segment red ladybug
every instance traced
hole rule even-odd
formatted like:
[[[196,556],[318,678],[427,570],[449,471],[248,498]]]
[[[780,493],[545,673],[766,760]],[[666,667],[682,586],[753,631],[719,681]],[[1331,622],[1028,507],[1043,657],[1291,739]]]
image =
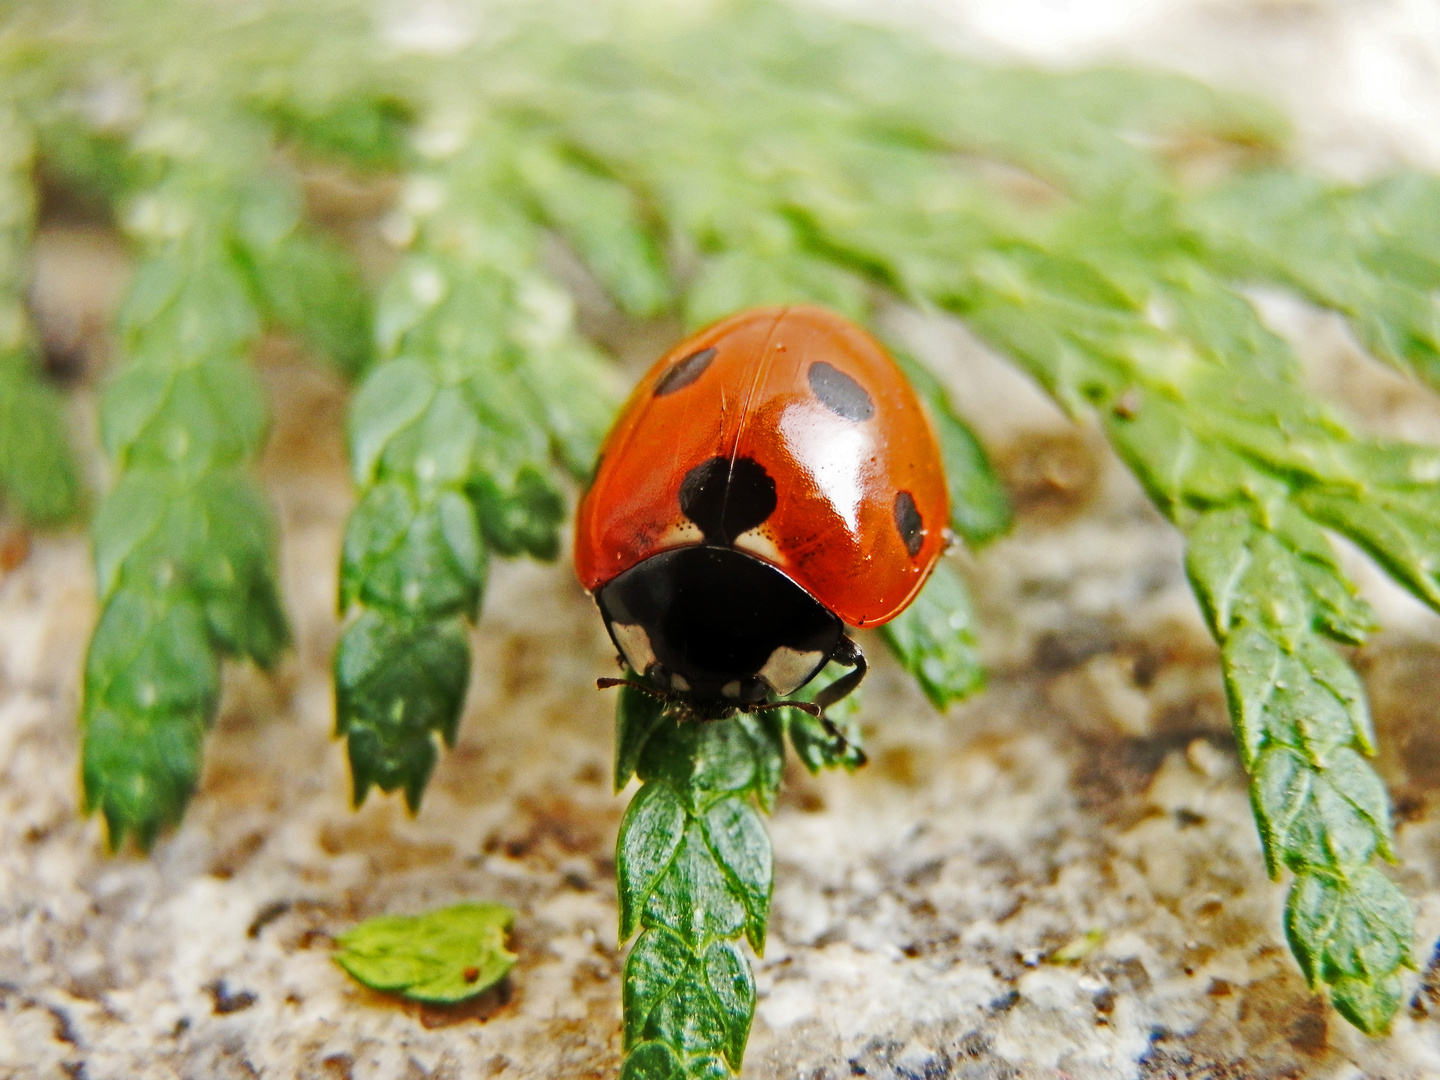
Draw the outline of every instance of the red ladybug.
[[[660,360],[639,383],[604,443],[593,483],[579,506],[575,546],[577,577],[597,601],[608,631],[623,659],[658,691],[712,717],[765,708],[807,684],[831,659],[855,669],[817,695],[815,713],[854,690],[867,670],[863,655],[843,627],[874,627],[898,615],[917,594],[947,543],[948,497],[936,438],[916,396],[893,361],[868,334],[828,310],[803,306],[756,309],[725,319],[678,346]]]

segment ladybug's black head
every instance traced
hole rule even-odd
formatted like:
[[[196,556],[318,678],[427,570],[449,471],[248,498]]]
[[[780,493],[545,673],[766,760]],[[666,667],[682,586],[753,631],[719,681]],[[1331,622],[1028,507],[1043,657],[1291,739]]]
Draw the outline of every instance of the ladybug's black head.
[[[844,634],[841,620],[777,568],[737,549],[707,545],[674,549],[644,560],[597,590],[596,598],[613,641],[630,666],[659,688],[692,704],[702,715],[724,715],[766,702],[772,694],[785,697],[811,681],[835,652]]]

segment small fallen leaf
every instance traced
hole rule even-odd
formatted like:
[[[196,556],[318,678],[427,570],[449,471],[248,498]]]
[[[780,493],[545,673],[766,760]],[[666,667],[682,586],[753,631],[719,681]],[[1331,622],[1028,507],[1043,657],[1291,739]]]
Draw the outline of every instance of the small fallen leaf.
[[[333,959],[360,983],[374,990],[397,993],[413,1000],[431,1003],[453,1003],[473,997],[497,983],[512,967],[517,957],[505,948],[506,934],[514,921],[514,910],[496,903],[463,903],[415,916],[382,916],[366,921],[341,935]]]
[[[1046,959],[1050,964],[1077,964],[1088,958],[1103,942],[1105,935],[1104,930],[1092,929],[1081,935],[1074,938],[1051,953]]]

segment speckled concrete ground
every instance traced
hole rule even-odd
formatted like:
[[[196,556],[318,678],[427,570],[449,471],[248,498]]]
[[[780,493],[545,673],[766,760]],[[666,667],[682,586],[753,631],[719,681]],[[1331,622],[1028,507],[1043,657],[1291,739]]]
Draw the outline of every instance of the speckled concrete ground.
[[[277,345],[263,366],[279,416],[264,471],[284,523],[284,573],[298,649],[275,678],[232,669],[201,788],[183,828],[147,858],[104,856],[100,825],[76,816],[76,682],[94,607],[86,544],[80,535],[35,538],[27,561],[0,577],[0,1077],[612,1077],[618,1065],[619,980],[612,847],[624,800],[609,793],[610,701],[590,688],[610,658],[598,619],[564,566],[497,566],[476,636],[477,670],[457,750],[444,758],[418,818],[385,797],[352,814],[342,750],[332,739],[328,657],[335,641],[334,569],[349,496],[340,442],[341,388]],[[1037,394],[954,327],[896,314],[897,322],[949,377],[998,456],[1020,512],[1015,534],[963,566],[977,593],[992,676],[988,693],[942,718],[882,659],[866,692],[871,767],[854,776],[811,777],[793,768],[772,825],[777,858],[774,915],[745,1075],[758,1078],[1440,1077],[1440,970],[1415,973],[1393,1036],[1369,1041],[1335,1018],[1306,989],[1279,933],[1283,888],[1266,879],[1225,712],[1216,659],[1181,573],[1178,542],[1093,434],[1067,426]],[[1402,3],[1169,2],[1112,31],[1113,4],[1039,5],[1074,35],[1065,56],[1124,50],[1262,85],[1323,77],[1301,61],[1309,54],[1371,56],[1406,15],[1431,17],[1431,36],[1406,43],[1433,125],[1440,100],[1436,8]],[[1433,722],[1440,624],[1349,555],[1390,629],[1354,655],[1371,691],[1399,821],[1400,882],[1417,904],[1422,969],[1440,933],[1440,735]],[[417,910],[468,897],[494,897],[518,908],[516,969],[503,988],[455,1010],[405,1006],[357,987],[327,960],[331,937],[369,914]],[[1316,387],[1339,398],[1360,425],[1440,441],[1440,406],[1357,356],[1334,321],[1273,296],[1264,307],[1314,363]],[[1415,121],[1374,98],[1357,104],[1329,85],[1310,99],[1286,84],[1316,158],[1361,172],[1406,151],[1433,163],[1435,130],[1407,145],[1396,134]],[[42,272],[85,264],[96,282],[114,281],[102,244],[72,231],[50,233]],[[968,28],[1022,49],[1009,17],[981,3],[948,6]],[[1089,935],[1095,948],[1073,965],[1043,958]],[[1061,51],[1032,34],[1030,52]]]

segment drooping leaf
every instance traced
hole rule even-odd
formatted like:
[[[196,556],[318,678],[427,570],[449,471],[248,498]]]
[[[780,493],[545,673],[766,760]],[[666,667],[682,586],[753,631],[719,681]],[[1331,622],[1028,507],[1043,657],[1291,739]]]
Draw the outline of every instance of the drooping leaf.
[[[964,582],[950,565],[942,559],[918,596],[904,612],[880,628],[880,634],[904,667],[916,680],[935,706],[940,709],[977,691],[984,685],[984,672],[979,658],[974,616]]]
[[[518,956],[506,950],[506,939],[516,913],[505,905],[487,903],[461,903],[415,916],[381,916],[366,921],[340,935],[332,959],[360,983],[372,989],[397,993],[406,998],[429,1003],[450,1004],[475,996],[499,982],[512,968]]]

